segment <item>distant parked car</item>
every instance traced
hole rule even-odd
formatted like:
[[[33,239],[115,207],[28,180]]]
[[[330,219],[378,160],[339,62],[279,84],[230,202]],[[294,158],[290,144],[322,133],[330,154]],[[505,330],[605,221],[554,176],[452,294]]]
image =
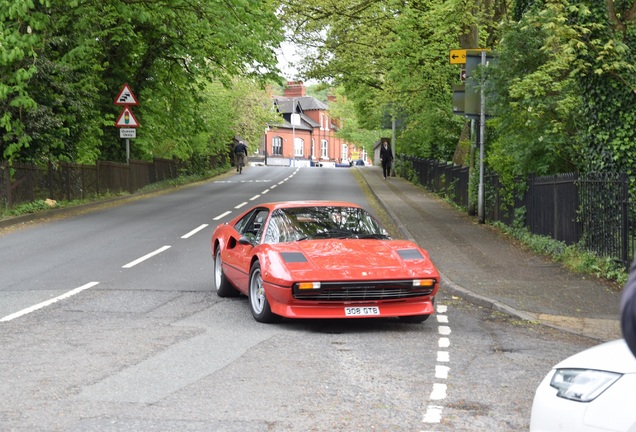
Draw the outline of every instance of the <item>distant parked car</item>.
[[[214,258],[214,286],[217,294],[221,297],[243,294],[248,297],[252,315],[258,322],[275,322],[283,318],[376,318],[397,317],[406,322],[415,323],[424,322],[434,311],[434,298],[438,292],[440,277],[427,252],[411,241],[391,239],[385,228],[362,207],[348,202],[316,201],[296,201],[262,204],[244,212],[229,222],[218,226],[211,237],[211,251]]]
[[[355,165],[358,166],[365,166],[365,162],[361,159],[357,159],[359,160],[356,160]]]
[[[574,355],[559,363],[552,369],[538,387],[536,391],[532,408],[530,432],[569,432],[607,432],[611,431],[632,432],[636,431],[636,359],[627,346],[623,338],[591,348]]]

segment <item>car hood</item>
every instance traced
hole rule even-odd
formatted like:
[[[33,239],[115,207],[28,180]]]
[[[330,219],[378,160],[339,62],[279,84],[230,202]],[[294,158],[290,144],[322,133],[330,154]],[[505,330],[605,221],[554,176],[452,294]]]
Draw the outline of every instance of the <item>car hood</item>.
[[[310,240],[291,243],[286,250],[300,252],[318,270],[328,271],[348,269],[373,269],[377,270],[388,269],[404,269],[422,266],[432,267],[428,255],[422,250],[412,243],[407,241],[383,240],[372,240],[331,239],[327,240]]]
[[[615,372],[624,374],[629,373],[636,373],[636,359],[629,349],[624,339],[620,339],[596,346],[576,354],[562,361],[555,366],[554,369],[568,368],[591,369]]]

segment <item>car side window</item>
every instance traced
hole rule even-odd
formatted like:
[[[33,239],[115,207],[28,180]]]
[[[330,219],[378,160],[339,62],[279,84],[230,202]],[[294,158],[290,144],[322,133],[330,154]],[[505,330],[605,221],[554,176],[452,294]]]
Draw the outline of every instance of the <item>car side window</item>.
[[[267,220],[268,210],[261,208],[257,208],[243,217],[235,224],[234,228],[241,234],[247,237],[249,237],[255,240],[260,240],[266,220]]]

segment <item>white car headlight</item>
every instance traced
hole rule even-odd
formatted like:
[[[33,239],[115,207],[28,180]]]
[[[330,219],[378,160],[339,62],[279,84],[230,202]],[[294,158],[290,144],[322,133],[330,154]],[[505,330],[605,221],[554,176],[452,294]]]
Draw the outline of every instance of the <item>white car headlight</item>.
[[[579,402],[589,402],[593,400],[609,387],[622,376],[621,374],[597,370],[581,369],[557,369],[550,383],[550,385],[558,390],[557,396]]]

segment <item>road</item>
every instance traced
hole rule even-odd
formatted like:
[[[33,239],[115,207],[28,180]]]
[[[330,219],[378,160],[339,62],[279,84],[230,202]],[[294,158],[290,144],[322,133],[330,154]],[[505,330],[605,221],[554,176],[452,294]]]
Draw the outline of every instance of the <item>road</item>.
[[[423,324],[411,325],[394,320],[288,320],[272,326],[254,322],[245,298],[221,299],[211,292],[212,269],[209,242],[213,228],[254,204],[269,201],[304,199],[333,199],[353,201],[367,207],[382,220],[387,219],[356,180],[355,169],[252,167],[239,174],[230,173],[211,181],[102,210],[8,232],[0,236],[0,394],[0,431],[445,431],[478,430],[501,431],[527,430],[533,391],[553,363],[594,343],[590,340],[510,318],[445,294],[442,287],[435,316]]]

